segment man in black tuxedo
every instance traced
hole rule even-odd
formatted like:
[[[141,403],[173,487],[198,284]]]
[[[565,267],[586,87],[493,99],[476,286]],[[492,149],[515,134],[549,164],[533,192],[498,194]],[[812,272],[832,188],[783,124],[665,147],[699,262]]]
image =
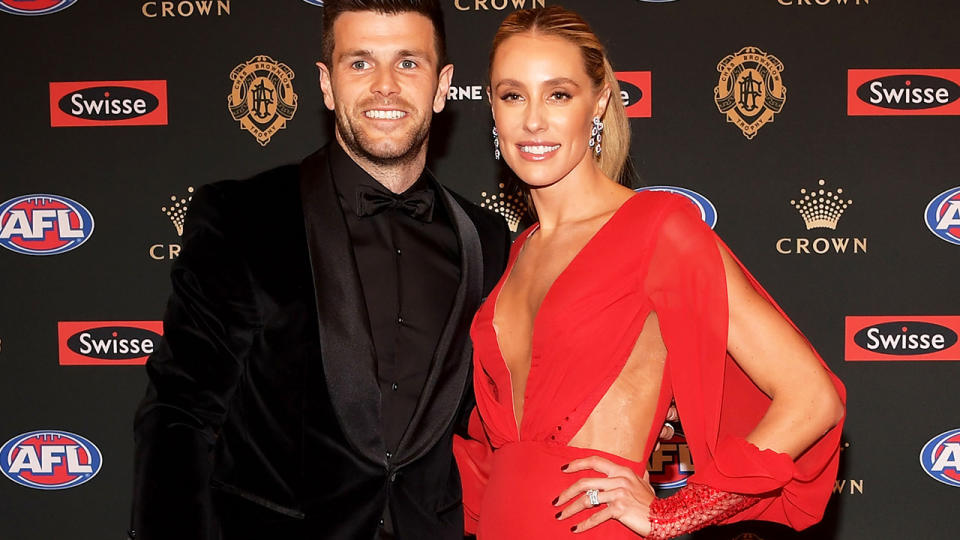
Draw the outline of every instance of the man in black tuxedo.
[[[460,485],[452,450],[452,434],[471,405],[469,324],[481,301],[502,274],[509,248],[509,233],[502,218],[449,192],[424,169],[431,116],[443,110],[454,67],[445,63],[443,19],[437,0],[346,0],[326,2],[320,80],[326,106],[335,112],[337,140],[298,164],[275,169],[248,180],[219,182],[200,188],[194,196],[183,236],[184,247],[172,270],[173,291],[165,317],[164,341],[148,362],[149,388],[137,412],[133,528],[129,535],[139,540],[240,539],[462,539],[463,531]]]

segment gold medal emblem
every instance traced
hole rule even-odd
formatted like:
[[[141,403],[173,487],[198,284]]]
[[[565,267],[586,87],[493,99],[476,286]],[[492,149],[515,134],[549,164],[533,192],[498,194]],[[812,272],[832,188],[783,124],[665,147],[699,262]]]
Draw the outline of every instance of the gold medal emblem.
[[[720,112],[725,114],[728,121],[737,125],[747,139],[752,139],[760,128],[774,119],[774,115],[782,110],[786,97],[786,88],[783,84],[781,76],[784,67],[778,58],[755,47],[745,47],[734,55],[728,55],[718,64],[717,69],[720,74],[719,82],[714,91],[715,102]]]
[[[233,119],[240,123],[241,128],[251,133],[262,146],[266,146],[277,131],[286,127],[286,122],[292,119],[297,109],[298,97],[293,88],[294,72],[285,64],[277,62],[268,56],[258,55],[234,68],[229,77],[233,81],[231,92],[228,96],[228,107]]]

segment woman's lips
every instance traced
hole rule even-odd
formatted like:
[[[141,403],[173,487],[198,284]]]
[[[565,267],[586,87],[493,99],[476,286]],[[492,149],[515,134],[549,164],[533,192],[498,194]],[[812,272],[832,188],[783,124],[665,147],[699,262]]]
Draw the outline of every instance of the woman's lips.
[[[551,158],[561,146],[560,144],[545,142],[524,142],[516,144],[522,158],[529,161],[542,161]]]

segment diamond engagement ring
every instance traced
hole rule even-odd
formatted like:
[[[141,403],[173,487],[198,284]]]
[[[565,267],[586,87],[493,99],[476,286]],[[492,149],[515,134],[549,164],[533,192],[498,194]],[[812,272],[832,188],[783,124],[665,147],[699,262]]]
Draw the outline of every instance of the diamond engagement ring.
[[[599,497],[599,490],[595,489],[591,489],[586,491],[587,496],[591,507],[594,507],[600,504]]]

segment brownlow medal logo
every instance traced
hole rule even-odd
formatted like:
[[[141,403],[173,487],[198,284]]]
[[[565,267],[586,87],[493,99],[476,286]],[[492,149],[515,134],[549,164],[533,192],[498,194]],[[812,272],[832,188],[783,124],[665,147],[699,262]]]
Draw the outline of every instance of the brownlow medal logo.
[[[240,123],[241,128],[251,133],[262,146],[267,145],[276,132],[286,127],[286,122],[292,119],[297,109],[298,97],[293,88],[294,71],[285,64],[276,61],[265,55],[258,55],[234,68],[229,77],[233,81],[231,92],[228,96],[228,107],[232,118]]]
[[[769,122],[773,121],[775,114],[781,112],[786,98],[786,89],[780,76],[784,68],[782,63],[778,58],[755,47],[744,47],[735,54],[726,56],[717,66],[717,70],[720,74],[719,82],[714,91],[714,100],[720,112],[726,115],[727,121],[738,126],[746,138],[753,139],[759,129]]]

